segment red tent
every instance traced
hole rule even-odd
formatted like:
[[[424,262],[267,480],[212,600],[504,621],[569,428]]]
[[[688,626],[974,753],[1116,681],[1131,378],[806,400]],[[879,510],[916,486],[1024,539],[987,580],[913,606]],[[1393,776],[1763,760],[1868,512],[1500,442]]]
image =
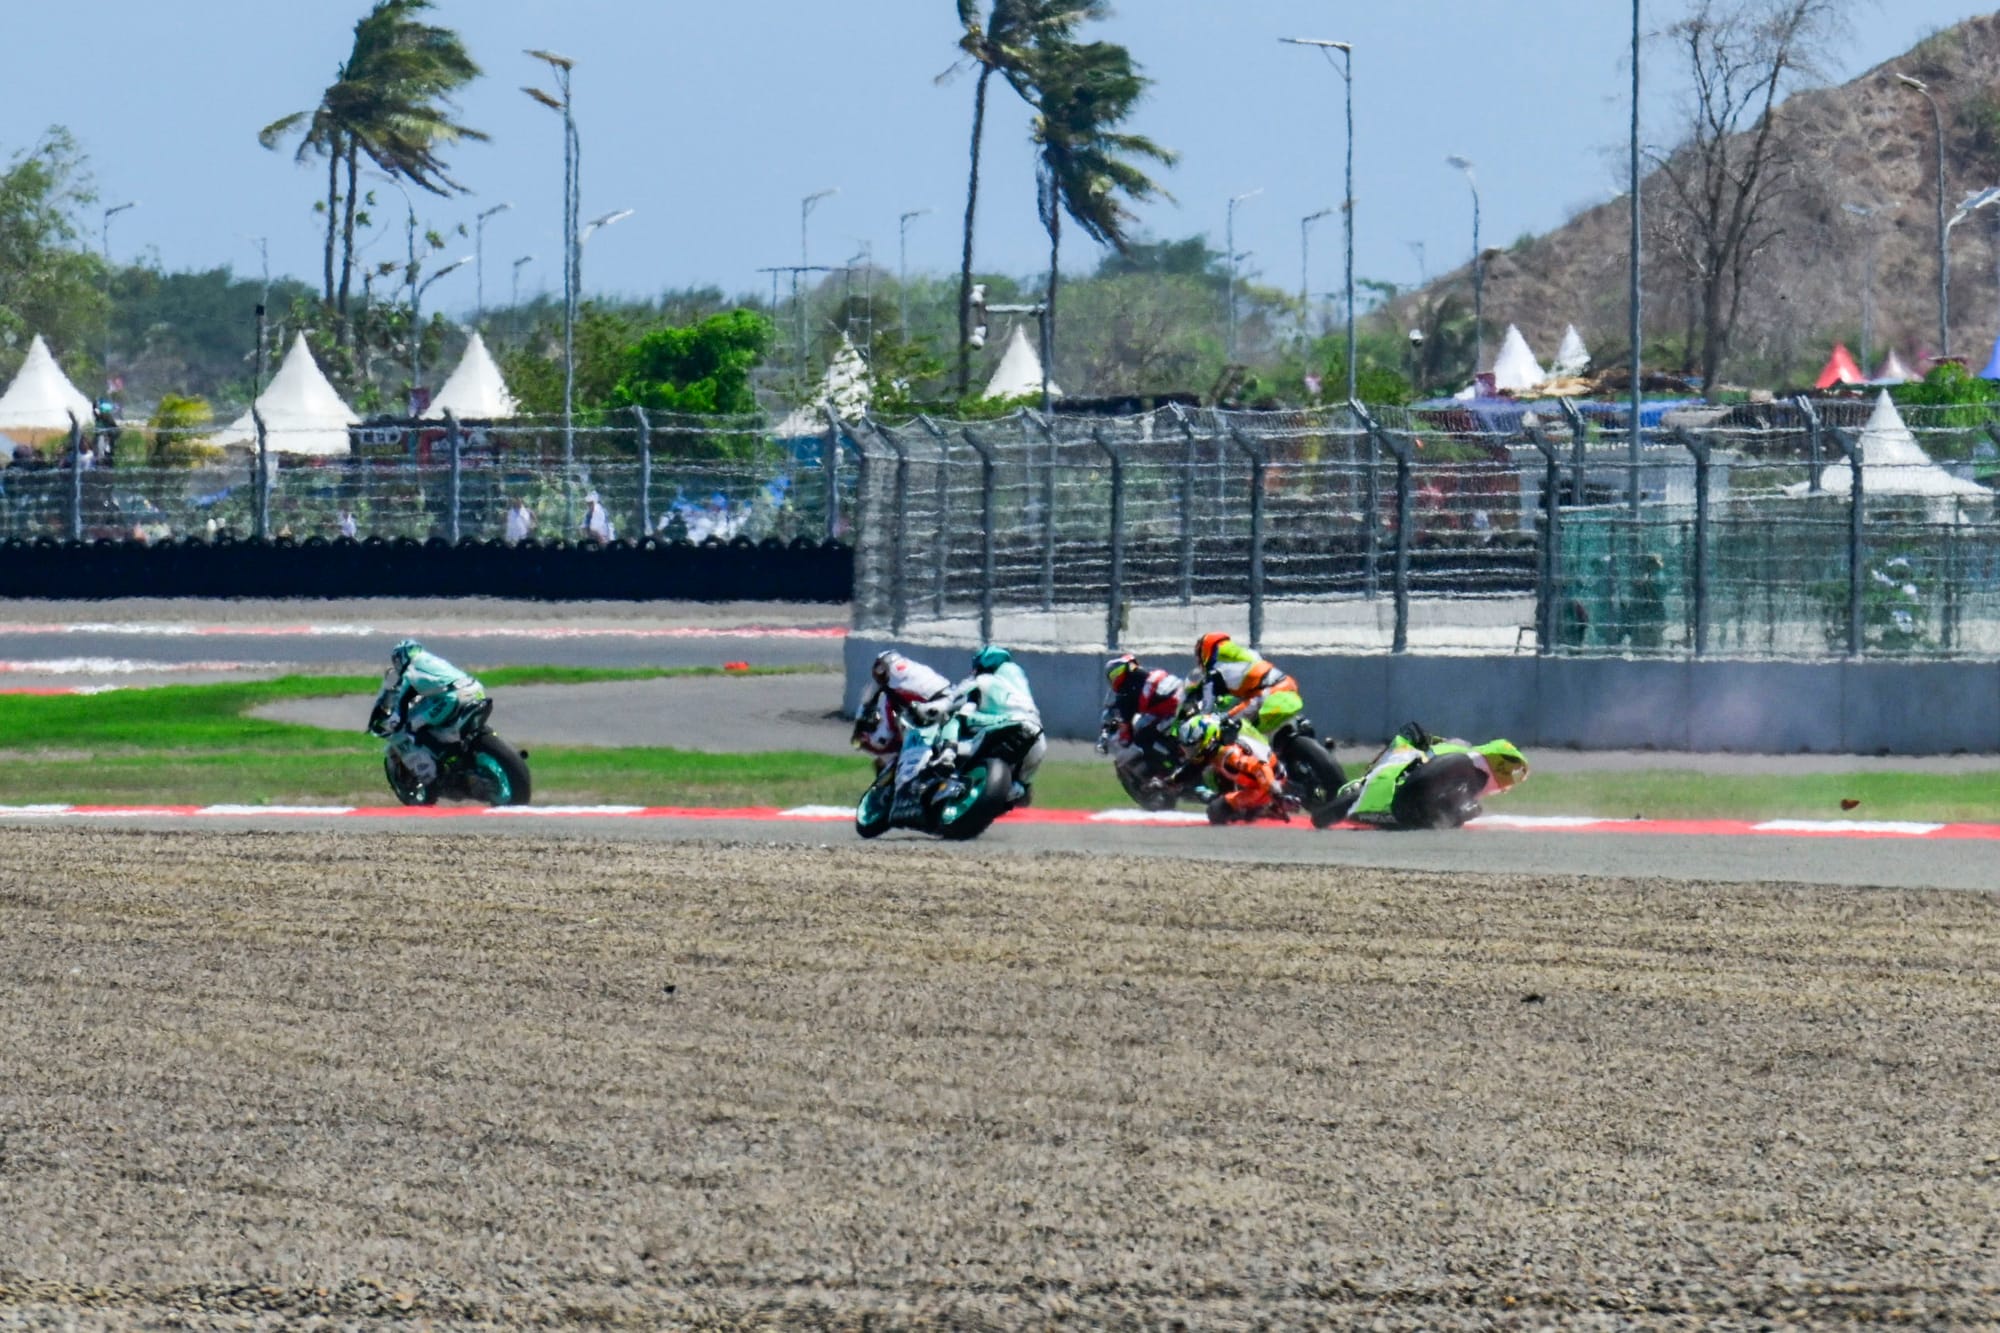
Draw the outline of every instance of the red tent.
[[[1824,390],[1839,384],[1859,385],[1865,382],[1865,376],[1844,344],[1837,343],[1829,359],[1815,383],[1815,389]]]

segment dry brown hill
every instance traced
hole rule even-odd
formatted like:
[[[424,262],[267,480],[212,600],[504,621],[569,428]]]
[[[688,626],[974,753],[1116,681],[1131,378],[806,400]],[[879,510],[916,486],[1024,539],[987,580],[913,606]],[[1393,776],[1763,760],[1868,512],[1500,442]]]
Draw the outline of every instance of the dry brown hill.
[[[1817,371],[1837,336],[1859,355],[1869,223],[1843,210],[1844,203],[1878,204],[1873,356],[1878,362],[1892,346],[1912,363],[1937,351],[1936,162],[1931,110],[1921,95],[1896,81],[1900,71],[1926,82],[1938,104],[1944,126],[1947,215],[1968,193],[2000,183],[2000,13],[1964,20],[1845,84],[1797,94],[1778,113],[1803,124],[1811,155],[1782,207],[1783,237],[1761,260],[1723,376],[1727,382],[1790,384]],[[1556,230],[1489,256],[1486,283],[1489,359],[1508,323],[1517,324],[1544,360],[1553,354],[1566,323],[1576,323],[1601,364],[1625,359],[1628,213],[1623,198],[1586,210]],[[1994,206],[1951,231],[1951,351],[1983,367],[2000,325],[2000,209]],[[1689,285],[1663,244],[1668,191],[1656,171],[1641,188],[1646,205],[1645,333],[1649,362],[1678,362],[1692,321]],[[1467,268],[1434,282],[1470,290]],[[1409,298],[1394,307],[1397,319],[1409,319]],[[1660,77],[1681,77],[1659,59]]]

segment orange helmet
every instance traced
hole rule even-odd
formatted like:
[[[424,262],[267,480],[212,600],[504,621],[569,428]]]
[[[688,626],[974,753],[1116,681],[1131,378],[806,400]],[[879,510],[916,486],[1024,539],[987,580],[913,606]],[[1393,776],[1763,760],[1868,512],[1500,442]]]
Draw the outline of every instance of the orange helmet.
[[[1196,656],[1198,664],[1205,670],[1212,667],[1221,646],[1232,641],[1229,634],[1217,632],[1212,632],[1202,636],[1197,643]]]

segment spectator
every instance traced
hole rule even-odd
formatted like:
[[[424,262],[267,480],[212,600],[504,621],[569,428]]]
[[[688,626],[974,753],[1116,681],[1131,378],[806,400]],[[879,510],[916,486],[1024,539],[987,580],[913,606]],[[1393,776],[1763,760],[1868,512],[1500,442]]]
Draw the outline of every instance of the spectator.
[[[358,524],[349,506],[341,506],[338,517],[338,529],[341,536],[350,539],[356,538],[358,533]]]
[[[508,546],[516,545],[530,536],[535,524],[535,517],[519,496],[510,499],[505,526],[505,539]]]
[[[607,544],[613,539],[614,533],[608,513],[595,489],[586,494],[586,509],[582,526],[586,538],[599,544]]]
[[[1641,558],[1639,572],[1627,594],[1625,635],[1631,648],[1643,652],[1656,652],[1664,646],[1667,609],[1662,577],[1664,566],[1663,557],[1656,553],[1648,553]]]

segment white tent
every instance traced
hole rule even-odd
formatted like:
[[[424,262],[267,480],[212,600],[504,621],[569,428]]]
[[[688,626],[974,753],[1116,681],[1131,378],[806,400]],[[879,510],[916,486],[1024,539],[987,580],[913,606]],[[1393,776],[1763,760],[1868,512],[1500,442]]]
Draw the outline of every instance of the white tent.
[[[1016,324],[998,365],[981,397],[992,399],[1014,398],[1041,392],[1043,371],[1042,364],[1022,325]],[[1061,390],[1051,383],[1048,389],[1052,397],[1061,395]]]
[[[322,373],[300,333],[276,373],[256,402],[256,410],[262,415],[268,434],[268,448],[275,453],[323,456],[344,455],[350,452],[349,426],[361,420],[340,397]],[[209,441],[224,447],[256,444],[255,424],[248,410],[229,427]]]
[[[1944,500],[1956,497],[1992,502],[1996,493],[1980,484],[1956,476],[1930,459],[1900,416],[1887,390],[1882,390],[1867,423],[1859,434],[1863,463],[1865,496],[1917,496]],[[1850,495],[1852,488],[1852,469],[1843,459],[1835,458],[1822,468],[1819,493],[1837,496]],[[1787,495],[1802,496],[1810,493],[1809,483],[1802,482],[1786,488]]]
[[[1548,377],[1534,356],[1525,339],[1516,326],[1510,324],[1493,367],[1494,388],[1501,391],[1523,392],[1544,383]]]
[[[1872,385],[1897,385],[1907,383],[1916,378],[1903,363],[1896,351],[1892,349],[1882,363],[1875,376],[1868,382]]]
[[[867,363],[844,331],[839,348],[810,398],[782,420],[774,432],[779,439],[821,435],[827,428],[825,410],[829,403],[843,422],[857,420],[866,412],[872,397],[872,386]]]
[[[71,412],[87,431],[95,418],[93,404],[74,386],[55,361],[43,338],[37,333],[17,374],[0,399],[0,431],[67,432]]]
[[[518,412],[518,403],[508,388],[480,333],[474,330],[460,361],[423,414],[425,420],[443,420],[447,409],[462,421],[496,421],[513,417]]]
[[[1571,323],[1566,328],[1552,367],[1552,375],[1556,377],[1571,377],[1583,375],[1592,359],[1576,327]]]

